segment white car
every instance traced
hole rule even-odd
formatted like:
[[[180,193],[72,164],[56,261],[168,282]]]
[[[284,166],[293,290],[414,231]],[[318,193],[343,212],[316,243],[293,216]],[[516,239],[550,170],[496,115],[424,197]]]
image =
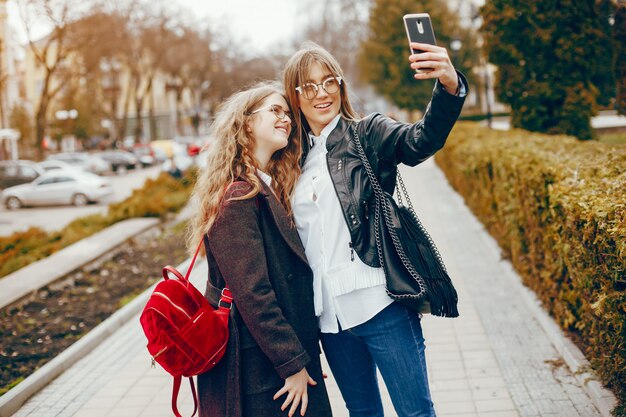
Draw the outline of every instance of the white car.
[[[89,203],[98,201],[114,193],[109,180],[90,173],[73,170],[56,170],[42,175],[30,183],[7,188],[2,193],[2,201],[7,209],[12,210],[31,205],[54,205],[59,204],[63,205],[72,204],[76,206],[83,206]]]
[[[64,161],[60,160],[47,160],[45,161],[39,162],[36,164],[46,172],[56,171],[61,170],[72,170],[80,172],[86,172],[80,166],[72,165]]]
[[[49,155],[46,159],[49,160],[60,160],[89,172],[100,174],[112,171],[112,168],[110,163],[95,155],[89,154],[82,152],[69,152],[65,153],[61,153]]]

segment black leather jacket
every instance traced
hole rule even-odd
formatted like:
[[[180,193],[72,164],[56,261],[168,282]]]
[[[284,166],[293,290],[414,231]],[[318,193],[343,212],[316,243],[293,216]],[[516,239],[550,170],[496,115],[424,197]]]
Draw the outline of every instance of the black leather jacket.
[[[327,163],[335,190],[340,202],[346,223],[350,231],[352,248],[366,265],[380,267],[374,233],[374,219],[375,197],[365,170],[359,157],[353,135],[355,125],[359,137],[371,164],[383,189],[392,194],[396,184],[397,164],[402,163],[410,166],[414,166],[426,160],[443,146],[461,111],[465,98],[451,95],[437,82],[430,102],[422,120],[414,124],[408,124],[395,121],[378,113],[372,114],[357,122],[341,118],[327,139]],[[308,141],[303,141],[304,151],[303,161],[308,151]],[[467,86],[464,76],[459,74],[461,81]]]

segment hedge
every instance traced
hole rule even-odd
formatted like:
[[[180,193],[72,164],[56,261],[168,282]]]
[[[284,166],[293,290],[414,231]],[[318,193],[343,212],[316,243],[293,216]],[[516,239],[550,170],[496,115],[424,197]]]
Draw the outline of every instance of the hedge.
[[[59,231],[47,232],[33,226],[25,231],[16,232],[9,236],[0,238],[0,278],[9,274],[31,263],[46,257],[117,222],[134,217],[164,217],[167,213],[179,211],[187,202],[191,191],[195,171],[191,170],[180,180],[175,179],[166,173],[162,173],[155,179],[148,179],[142,188],[134,190],[131,196],[121,202],[110,205],[106,215],[97,214],[76,219]]]
[[[520,130],[494,131],[471,122],[459,122],[452,132],[444,149],[437,154],[436,161],[452,185],[464,198],[466,203],[498,242],[506,258],[510,260],[525,284],[534,291],[554,318],[581,348],[604,383],[616,393],[620,403],[614,413],[626,416],[626,146],[606,144],[592,141],[582,142],[568,136],[549,136]]]

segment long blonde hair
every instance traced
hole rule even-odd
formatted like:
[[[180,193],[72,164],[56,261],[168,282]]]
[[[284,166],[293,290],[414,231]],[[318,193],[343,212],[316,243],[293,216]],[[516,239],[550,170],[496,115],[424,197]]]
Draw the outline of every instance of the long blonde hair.
[[[310,129],[305,117],[300,110],[298,96],[296,88],[308,79],[311,67],[314,63],[318,63],[329,71],[334,75],[342,78],[340,89],[341,104],[340,108],[340,112],[343,117],[349,120],[358,120],[359,116],[352,106],[348,96],[348,85],[346,81],[342,70],[337,60],[325,49],[312,41],[308,41],[302,44],[302,48],[292,55],[288,61],[283,72],[283,80],[288,102],[294,117],[295,128],[297,141],[301,143],[303,135],[306,135]]]
[[[273,94],[285,95],[280,85],[275,82],[262,82],[234,94],[222,103],[211,127],[211,135],[213,141],[208,152],[206,168],[200,171],[191,198],[194,209],[188,232],[187,245],[189,252],[193,253],[205,234],[209,231],[217,216],[226,190],[234,181],[245,181],[252,185],[252,191],[239,199],[253,198],[262,188],[260,180],[256,173],[258,165],[254,155],[254,138],[246,133],[248,119],[253,116],[249,114],[261,105],[266,98]],[[300,172],[298,161],[301,153],[301,143],[293,138],[293,129],[287,147],[275,152],[265,169],[266,173],[271,176],[273,189],[279,200],[290,216],[291,212],[290,199]]]

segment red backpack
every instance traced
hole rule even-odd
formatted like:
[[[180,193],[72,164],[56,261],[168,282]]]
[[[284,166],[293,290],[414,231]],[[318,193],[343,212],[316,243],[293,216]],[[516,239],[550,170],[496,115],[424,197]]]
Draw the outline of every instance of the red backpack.
[[[201,242],[192,260],[185,277],[170,265],[163,267],[163,281],[156,285],[140,317],[140,322],[148,341],[147,347],[152,359],[153,367],[155,361],[174,377],[172,400],[172,408],[175,416],[181,417],[177,407],[177,399],[181,383],[182,377],[189,377],[194,401],[194,416],[198,406],[197,395],[192,377],[212,369],[224,355],[229,335],[228,328],[228,319],[232,304],[232,297],[229,289],[224,287],[217,309],[213,309],[206,299],[188,280],[190,274],[201,246]],[[173,274],[174,278],[169,278],[169,273]]]

